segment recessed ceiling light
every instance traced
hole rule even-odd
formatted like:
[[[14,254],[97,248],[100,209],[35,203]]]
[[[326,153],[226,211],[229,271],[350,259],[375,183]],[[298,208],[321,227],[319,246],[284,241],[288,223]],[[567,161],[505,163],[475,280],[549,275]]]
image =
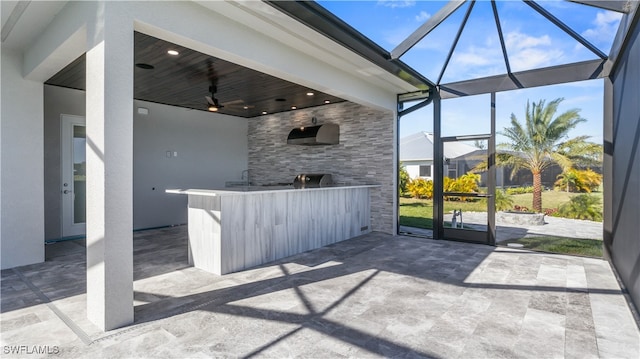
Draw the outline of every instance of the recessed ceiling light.
[[[243,106],[243,109],[247,110],[249,107],[247,106]]]
[[[326,104],[328,104],[332,101],[328,100],[325,100],[324,103]]]
[[[149,64],[143,63],[137,63],[135,66],[139,68],[147,70],[154,69],[154,66]]]
[[[267,113],[267,111],[262,111],[262,115],[266,115]]]
[[[297,107],[295,106],[291,106],[292,111],[293,110],[297,109]]]
[[[306,95],[309,96],[313,96],[314,94],[314,92],[307,92]]]
[[[179,55],[179,52],[175,50],[169,50],[166,52],[170,55],[174,56]]]

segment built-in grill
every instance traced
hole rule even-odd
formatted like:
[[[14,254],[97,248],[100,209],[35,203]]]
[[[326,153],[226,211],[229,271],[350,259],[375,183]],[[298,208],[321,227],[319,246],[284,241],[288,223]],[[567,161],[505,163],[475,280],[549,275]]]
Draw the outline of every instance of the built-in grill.
[[[294,180],[293,184],[295,188],[314,188],[325,187],[329,186],[333,184],[332,175],[330,174],[299,174]]]

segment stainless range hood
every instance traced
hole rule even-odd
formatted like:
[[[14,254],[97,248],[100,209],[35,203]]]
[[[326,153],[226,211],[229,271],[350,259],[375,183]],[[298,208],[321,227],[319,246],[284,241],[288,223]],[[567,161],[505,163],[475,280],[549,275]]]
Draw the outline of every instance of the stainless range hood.
[[[287,141],[288,144],[301,145],[332,145],[339,144],[339,125],[335,124],[325,124],[321,125],[295,128],[289,133]]]

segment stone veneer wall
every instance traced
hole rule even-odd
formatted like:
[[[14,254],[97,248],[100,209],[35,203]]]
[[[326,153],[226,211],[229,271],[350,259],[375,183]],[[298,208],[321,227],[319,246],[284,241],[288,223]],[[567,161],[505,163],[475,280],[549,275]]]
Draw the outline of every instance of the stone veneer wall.
[[[372,230],[395,234],[393,215],[394,195],[394,114],[348,102],[343,102],[307,109],[292,111],[250,119],[248,132],[249,158],[249,180],[255,184],[262,184],[292,182],[296,175],[302,173],[331,173],[334,181],[340,184],[353,184],[374,183],[382,186],[371,190],[371,212]],[[340,124],[340,141],[339,145],[319,146],[308,146],[290,145],[286,143],[289,132],[295,127],[312,125],[312,117],[317,117],[318,124],[331,123]]]

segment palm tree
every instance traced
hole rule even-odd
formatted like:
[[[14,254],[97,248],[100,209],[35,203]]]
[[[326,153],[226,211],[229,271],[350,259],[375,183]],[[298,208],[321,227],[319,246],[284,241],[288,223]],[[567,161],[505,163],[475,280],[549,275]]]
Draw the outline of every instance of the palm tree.
[[[583,168],[599,167],[602,165],[603,157],[603,145],[587,141],[592,136],[577,136],[558,145],[558,152],[570,158],[575,166]]]
[[[561,151],[561,147],[567,143],[561,141],[566,139],[569,131],[585,120],[578,115],[580,110],[576,109],[569,110],[555,117],[558,106],[564,99],[558,98],[545,105],[544,99],[530,105],[528,100],[525,115],[525,121],[522,125],[512,112],[511,117],[511,126],[505,128],[501,134],[509,139],[509,143],[501,144],[500,147],[509,151],[499,153],[496,161],[497,165],[510,166],[512,170],[511,176],[514,177],[517,172],[522,169],[530,170],[533,177],[533,209],[538,212],[542,212],[541,192],[542,194],[541,173],[555,162],[564,170],[572,167],[572,159]]]

